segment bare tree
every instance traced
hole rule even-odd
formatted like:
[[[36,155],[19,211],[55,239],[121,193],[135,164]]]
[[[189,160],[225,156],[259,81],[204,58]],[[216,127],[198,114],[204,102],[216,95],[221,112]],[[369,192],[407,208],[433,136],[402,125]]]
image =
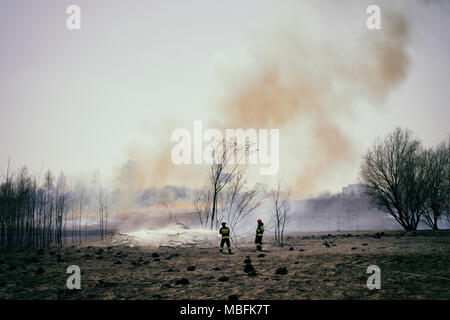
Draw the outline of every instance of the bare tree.
[[[56,241],[61,247],[62,245],[63,219],[65,215],[68,203],[67,194],[67,190],[66,179],[62,171],[59,176],[57,181],[56,192],[56,233],[57,233],[56,237]]]
[[[365,154],[360,168],[359,179],[366,187],[365,192],[377,207],[393,216],[400,225],[406,230],[416,230],[421,216],[423,212],[424,204],[429,192],[425,186],[427,172],[425,162],[421,141],[413,137],[410,131],[397,128],[382,140],[377,140],[373,145]]]
[[[248,144],[241,146],[234,141],[228,141],[224,139],[211,148],[210,159],[210,163],[208,167],[207,187],[203,190],[199,191],[194,202],[201,224],[205,227],[209,227],[210,229],[217,228],[220,223],[218,216],[218,207],[222,192],[232,181],[249,149]]]
[[[100,183],[99,188],[99,192],[97,200],[98,200],[99,223],[100,229],[100,234],[101,240],[103,240],[107,237],[108,233],[108,222],[109,210],[108,212],[111,202],[111,201],[108,195],[104,190]]]
[[[55,193],[54,190],[54,180],[53,176],[49,170],[45,177],[44,187],[45,191],[44,192],[45,196],[44,201],[44,220],[43,227],[44,225],[43,232],[43,245],[48,246],[49,243],[53,242],[53,238],[54,216],[54,201],[53,201]]]
[[[104,238],[104,227],[105,207],[105,202],[101,185],[100,185],[99,189],[98,202],[99,221],[100,235],[102,241]]]
[[[198,190],[195,196],[194,201],[194,206],[196,213],[197,213],[200,224],[203,228],[207,228],[208,226],[208,220],[211,214],[212,197],[212,193],[210,189],[206,189]]]
[[[283,183],[282,179],[279,179],[276,190],[272,194],[273,206],[272,215],[272,219],[274,224],[275,234],[275,241],[278,246],[283,247],[284,245],[284,232],[286,224],[290,218],[291,205],[290,200],[291,194],[291,190],[283,191]]]
[[[427,172],[426,185],[429,192],[428,197],[424,205],[424,209],[423,220],[426,225],[435,230],[438,230],[438,222],[441,216],[447,216],[450,208],[450,140],[448,144],[442,143],[435,148],[425,151]]]
[[[81,192],[80,190],[79,202],[78,221],[78,240],[81,245],[82,240],[81,227],[82,218],[82,214],[84,205],[83,199],[84,200],[86,190],[84,186],[83,185]],[[74,222],[75,224],[75,221]]]
[[[260,189],[259,185],[257,184],[251,188],[247,187],[248,182],[244,170],[239,170],[233,177],[229,185],[222,194],[219,202],[218,215],[218,221],[223,221],[225,220],[233,232],[239,224],[247,218],[260,204],[257,197]]]

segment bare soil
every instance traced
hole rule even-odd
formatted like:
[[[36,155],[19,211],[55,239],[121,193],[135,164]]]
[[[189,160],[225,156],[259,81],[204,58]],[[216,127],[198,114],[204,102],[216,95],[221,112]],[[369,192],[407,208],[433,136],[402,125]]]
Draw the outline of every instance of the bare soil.
[[[42,250],[0,250],[0,299],[221,299],[286,299],[290,300],[303,299],[450,299],[450,230],[443,231],[389,232],[362,232],[323,234],[301,234],[289,236],[283,249],[269,244],[271,240],[266,238],[263,255],[253,250],[253,244],[241,244],[240,249],[234,248],[234,255],[220,254],[217,247],[202,248],[196,247],[130,247],[122,245],[96,244],[77,246],[54,247]],[[78,265],[81,270],[81,290],[69,290],[66,286],[67,275],[66,270],[69,265]],[[368,265],[378,265],[381,270],[381,290],[369,290],[366,286]],[[255,271],[245,272],[253,268],[245,268],[249,261]]]

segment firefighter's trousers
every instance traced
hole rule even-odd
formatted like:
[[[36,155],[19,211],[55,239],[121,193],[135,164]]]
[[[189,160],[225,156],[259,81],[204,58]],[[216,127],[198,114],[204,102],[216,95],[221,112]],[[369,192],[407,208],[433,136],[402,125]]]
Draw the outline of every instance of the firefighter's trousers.
[[[255,242],[257,250],[262,250],[262,238],[264,237],[260,236],[256,236],[255,238]]]
[[[231,248],[230,239],[228,238],[223,238],[221,239],[220,248],[221,253],[223,250],[224,244],[226,244],[229,252],[231,252]]]

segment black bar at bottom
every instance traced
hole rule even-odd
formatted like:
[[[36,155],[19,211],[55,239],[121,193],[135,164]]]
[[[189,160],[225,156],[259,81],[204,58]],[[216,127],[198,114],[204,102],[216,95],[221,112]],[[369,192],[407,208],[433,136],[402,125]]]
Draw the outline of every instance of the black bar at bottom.
[[[68,301],[43,301],[31,300],[23,301],[1,300],[0,305],[2,312],[12,311],[15,317],[24,312],[47,315],[57,309],[63,310],[64,314],[59,314],[59,318],[68,314],[72,318],[78,318],[83,319],[89,317],[111,315],[124,317],[128,320],[135,315],[149,315],[144,319],[269,319],[289,316],[298,319],[314,317],[345,316],[345,318],[363,318],[367,316],[380,318],[391,315],[394,310],[404,317],[415,314],[417,310],[447,311],[450,304],[448,300],[436,301],[393,301],[389,300],[375,301],[330,301],[318,300],[310,301],[276,300],[221,301],[199,300],[125,301],[88,301],[84,300]]]

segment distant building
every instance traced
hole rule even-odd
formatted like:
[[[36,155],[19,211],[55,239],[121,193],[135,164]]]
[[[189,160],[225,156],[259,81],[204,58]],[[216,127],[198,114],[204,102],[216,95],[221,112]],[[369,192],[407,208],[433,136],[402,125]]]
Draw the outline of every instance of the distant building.
[[[342,188],[342,195],[348,197],[363,197],[364,195],[363,193],[364,189],[364,185],[360,184],[351,184],[347,186]]]

